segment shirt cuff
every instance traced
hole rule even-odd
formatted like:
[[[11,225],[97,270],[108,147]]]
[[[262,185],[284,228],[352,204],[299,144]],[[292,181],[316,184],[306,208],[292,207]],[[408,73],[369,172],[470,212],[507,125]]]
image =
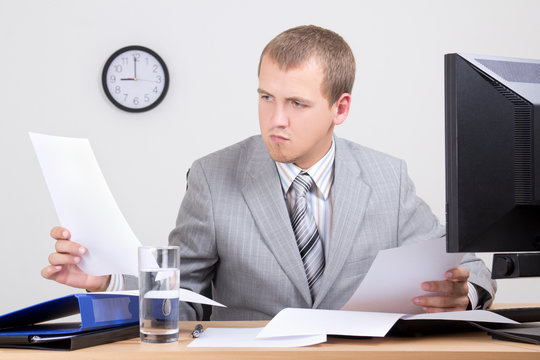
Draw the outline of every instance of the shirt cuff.
[[[124,280],[122,274],[111,274],[111,276],[109,284],[106,290],[107,291],[119,291],[124,289]]]
[[[468,282],[468,296],[470,304],[470,308],[473,310],[477,308],[478,304],[478,293],[475,286],[472,283]]]

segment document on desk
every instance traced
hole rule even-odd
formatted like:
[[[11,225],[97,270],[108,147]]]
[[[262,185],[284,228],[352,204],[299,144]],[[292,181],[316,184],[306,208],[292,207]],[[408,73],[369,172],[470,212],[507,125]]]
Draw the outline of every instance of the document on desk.
[[[71,230],[71,240],[79,243],[89,249],[78,265],[82,270],[91,275],[101,275],[115,273],[137,275],[138,271],[137,262],[137,249],[141,244],[133,232],[120,210],[104,178],[93,152],[87,139],[60,137],[33,133],[29,133],[61,224]]]
[[[256,338],[266,338],[320,334],[371,337],[384,337],[398,320],[443,320],[466,321],[508,324],[517,324],[517,322],[490,311],[480,310],[417,314],[409,314],[336,310],[286,308],[278,313],[259,333]]]
[[[342,310],[348,310],[401,313],[410,314],[422,312],[421,308],[412,303],[412,299],[417,296],[434,294],[421,289],[421,283],[427,281],[445,280],[444,275],[446,271],[458,266],[464,254],[460,253],[446,253],[446,240],[444,237],[434,240],[426,241],[416,244],[379,251],[369,271],[349,301],[343,306]]]
[[[261,331],[261,328],[207,328],[201,335],[190,343],[187,347],[297,347],[313,345],[326,342],[328,336],[324,335],[315,335],[280,337],[264,339],[260,339],[256,338],[257,334]]]
[[[365,337],[384,337],[387,333],[403,314],[335,310],[313,309],[287,308],[280,311],[261,331],[256,338],[266,338],[292,336],[325,334],[330,335],[339,335]]]

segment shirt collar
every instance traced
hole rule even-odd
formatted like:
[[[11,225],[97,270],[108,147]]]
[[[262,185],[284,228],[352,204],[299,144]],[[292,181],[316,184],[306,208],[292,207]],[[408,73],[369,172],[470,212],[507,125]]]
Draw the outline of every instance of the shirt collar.
[[[325,200],[328,198],[333,181],[333,177],[335,153],[335,144],[333,138],[331,147],[327,154],[311,167],[303,172],[309,173],[315,184],[323,196]],[[291,163],[283,163],[275,161],[284,194],[287,194],[294,180],[299,173],[303,171],[302,169]]]

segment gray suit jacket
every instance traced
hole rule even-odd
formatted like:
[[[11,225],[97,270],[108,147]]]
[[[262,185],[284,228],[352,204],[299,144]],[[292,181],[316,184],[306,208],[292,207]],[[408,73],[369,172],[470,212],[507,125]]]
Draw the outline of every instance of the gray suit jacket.
[[[193,162],[188,177],[188,188],[180,208],[176,228],[170,233],[169,244],[180,246],[181,260],[181,287],[203,294],[211,294],[216,301],[226,304],[227,308],[213,307],[212,320],[243,320],[270,319],[284,307],[340,309],[359,285],[379,250],[444,236],[444,229],[425,203],[415,195],[414,187],[407,174],[405,162],[336,137],[336,147],[332,231],[327,243],[327,260],[317,297],[312,301],[305,273],[291,225],[276,167],[259,135]],[[484,288],[492,297],[496,284],[491,280],[489,271],[480,260],[469,254],[462,263],[471,271],[470,281]],[[202,318],[202,306],[195,304],[183,304],[180,318],[192,320]]]

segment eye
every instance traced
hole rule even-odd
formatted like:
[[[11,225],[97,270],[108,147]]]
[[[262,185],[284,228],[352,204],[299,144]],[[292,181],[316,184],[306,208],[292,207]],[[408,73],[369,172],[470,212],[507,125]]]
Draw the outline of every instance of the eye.
[[[293,100],[292,103],[295,108],[305,108],[306,106],[305,104],[301,103],[298,101]]]
[[[265,101],[271,101],[272,99],[273,98],[269,95],[263,94],[261,94],[260,98]]]

